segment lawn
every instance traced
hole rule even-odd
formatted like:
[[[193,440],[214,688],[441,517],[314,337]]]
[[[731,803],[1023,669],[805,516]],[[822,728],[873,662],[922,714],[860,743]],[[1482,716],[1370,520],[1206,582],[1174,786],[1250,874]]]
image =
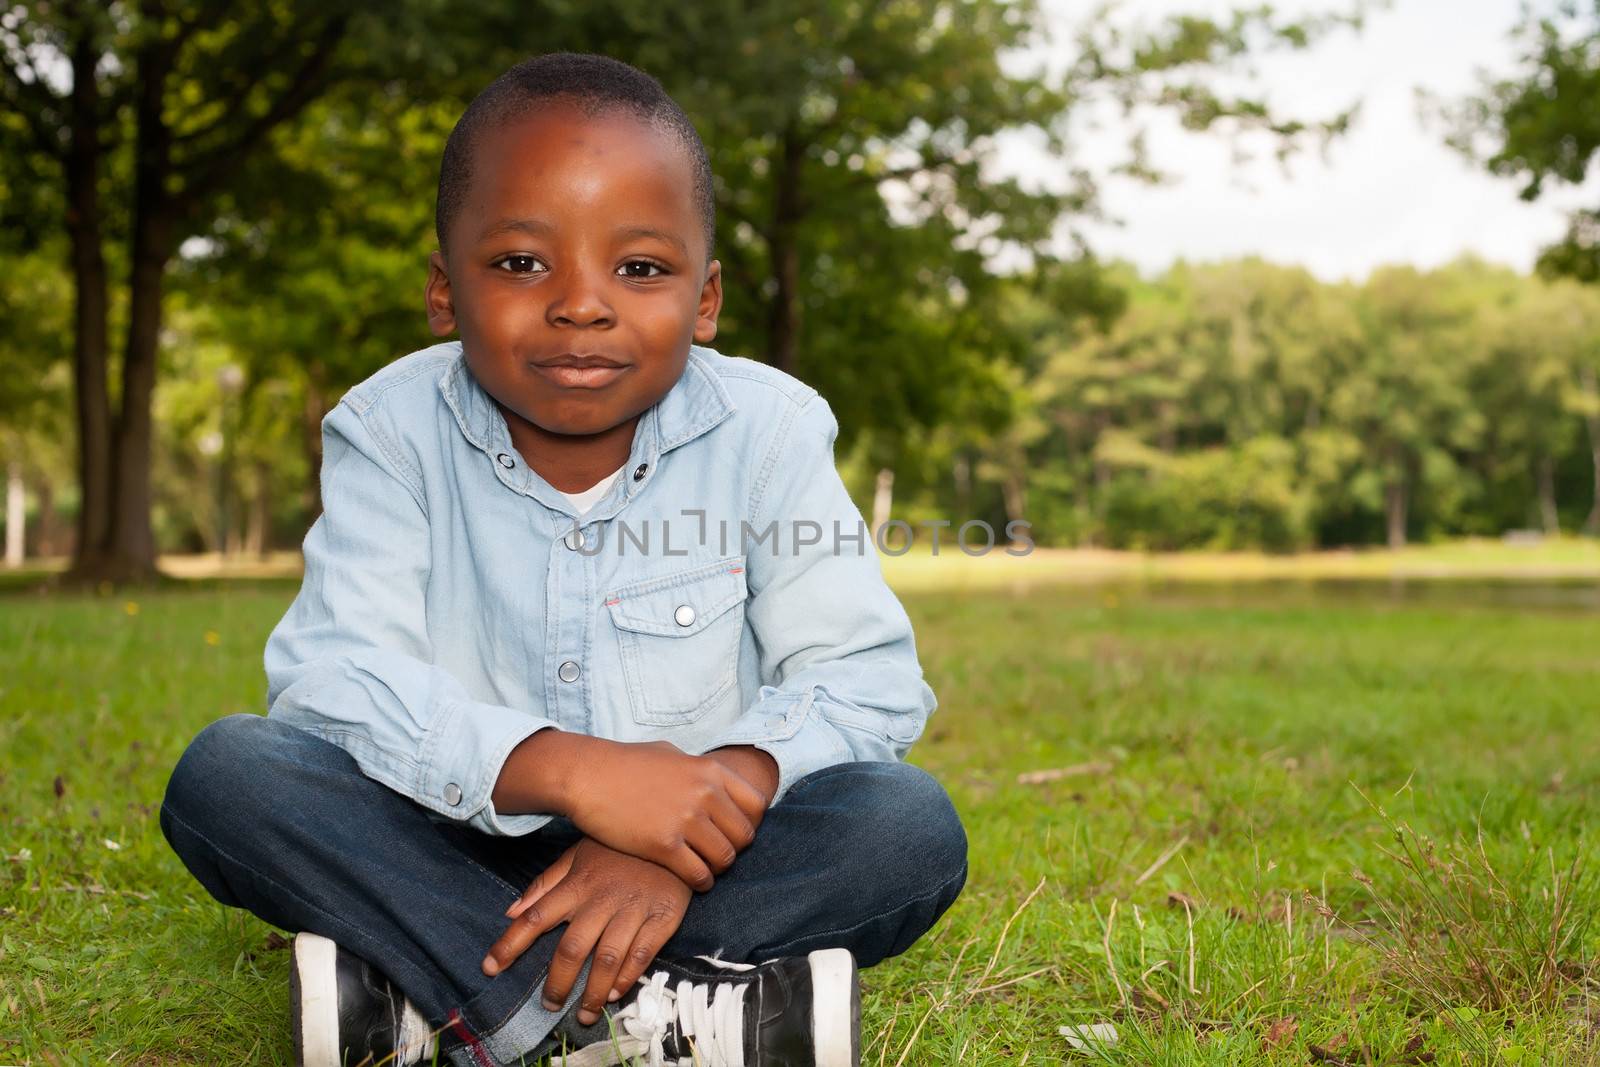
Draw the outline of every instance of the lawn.
[[[903,583],[927,674],[942,703],[913,758],[946,781],[969,827],[973,869],[966,893],[934,932],[904,957],[866,973],[865,1063],[896,1067],[930,1063],[1329,1064],[1600,1063],[1599,854],[1591,827],[1600,797],[1600,621],[1594,585],[1416,585],[1166,582],[1157,584],[987,583],[953,593],[929,581]],[[154,812],[170,769],[186,741],[209,719],[262,706],[261,645],[295,587],[265,580],[96,597],[10,593],[0,598],[0,798],[4,819],[0,842],[0,1063],[288,1063],[286,952],[270,926],[210,901],[166,848]],[[1118,1040],[1076,1052],[1061,1027],[1112,1023]]]

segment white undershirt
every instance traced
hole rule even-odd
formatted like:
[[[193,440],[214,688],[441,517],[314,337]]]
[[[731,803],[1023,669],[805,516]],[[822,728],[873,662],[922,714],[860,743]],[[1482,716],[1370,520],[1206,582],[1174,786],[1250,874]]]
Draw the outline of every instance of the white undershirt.
[[[572,504],[580,517],[593,507],[609,490],[623,468],[619,468],[588,489],[577,492],[560,491]]]

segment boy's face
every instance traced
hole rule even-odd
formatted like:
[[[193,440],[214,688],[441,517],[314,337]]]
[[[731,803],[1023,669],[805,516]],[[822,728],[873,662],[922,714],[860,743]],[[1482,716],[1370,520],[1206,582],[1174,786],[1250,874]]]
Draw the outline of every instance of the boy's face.
[[[584,435],[605,432],[641,414],[669,391],[683,372],[690,344],[714,340],[721,303],[720,264],[708,260],[688,153],[673,137],[623,112],[588,115],[575,107],[552,105],[527,118],[488,130],[473,148],[473,170],[465,200],[445,236],[446,248],[432,255],[426,297],[431,331],[438,337],[459,331],[468,365],[483,388],[508,412],[551,434]]]

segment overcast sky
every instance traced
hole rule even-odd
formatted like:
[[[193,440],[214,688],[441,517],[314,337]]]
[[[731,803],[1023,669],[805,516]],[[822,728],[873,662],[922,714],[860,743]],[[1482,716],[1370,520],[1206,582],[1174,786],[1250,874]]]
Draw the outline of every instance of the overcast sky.
[[[1103,189],[1103,205],[1122,225],[1082,227],[1099,256],[1130,260],[1146,271],[1158,271],[1180,258],[1199,261],[1254,254],[1279,262],[1304,264],[1323,279],[1362,278],[1376,265],[1401,262],[1433,267],[1468,250],[1520,269],[1530,268],[1539,248],[1564,233],[1566,207],[1600,203],[1600,183],[1592,179],[1584,190],[1551,186],[1537,204],[1518,200],[1516,182],[1491,177],[1443,145],[1443,134],[1418,116],[1417,88],[1455,97],[1474,89],[1477,68],[1510,73],[1514,54],[1508,32],[1517,20],[1520,0],[1397,0],[1373,15],[1360,33],[1341,32],[1308,51],[1269,56],[1259,64],[1258,84],[1276,108],[1295,117],[1328,116],[1359,100],[1361,115],[1352,131],[1334,143],[1325,162],[1313,151],[1291,161],[1288,174],[1269,156],[1240,165],[1224,138],[1184,133],[1171,118],[1154,115],[1147,140],[1153,164],[1178,176],[1172,184],[1153,187],[1119,178]],[[1129,126],[1120,120],[1100,131],[1084,130],[1072,158],[1102,167],[1122,157]],[[1024,144],[1008,142],[1000,156],[1002,168],[1045,182],[1061,167]],[[1206,0],[1124,0],[1123,18],[1150,19],[1172,10],[1226,10],[1231,4]],[[1046,0],[1052,26],[1064,31],[1091,6],[1082,0]],[[1279,10],[1326,10],[1327,0],[1279,0]]]

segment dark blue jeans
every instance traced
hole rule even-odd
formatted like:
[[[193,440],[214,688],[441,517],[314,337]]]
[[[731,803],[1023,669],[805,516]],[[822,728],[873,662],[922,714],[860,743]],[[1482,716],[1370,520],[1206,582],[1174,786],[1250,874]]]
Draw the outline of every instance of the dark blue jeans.
[[[539,994],[563,926],[541,938],[512,966],[492,979],[481,972],[480,961],[508,924],[503,912],[541,871],[581,835],[562,819],[524,837],[496,837],[433,818],[422,807],[364,775],[341,747],[275,720],[240,713],[209,724],[187,748],[168,783],[159,821],[172,848],[211,895],[288,931],[307,930],[329,937],[384,972],[441,1033],[441,1049],[452,1062],[473,1067],[518,1062],[549,1050],[559,1034],[574,1033],[580,978],[562,1012],[545,1011]],[[662,958],[715,954],[732,961],[755,961],[831,947],[849,948],[863,967],[908,949],[956,899],[966,879],[966,837],[949,798],[933,778],[913,766],[895,763],[855,763],[829,767],[803,778],[766,814],[755,841],[709,891],[695,896]]]

